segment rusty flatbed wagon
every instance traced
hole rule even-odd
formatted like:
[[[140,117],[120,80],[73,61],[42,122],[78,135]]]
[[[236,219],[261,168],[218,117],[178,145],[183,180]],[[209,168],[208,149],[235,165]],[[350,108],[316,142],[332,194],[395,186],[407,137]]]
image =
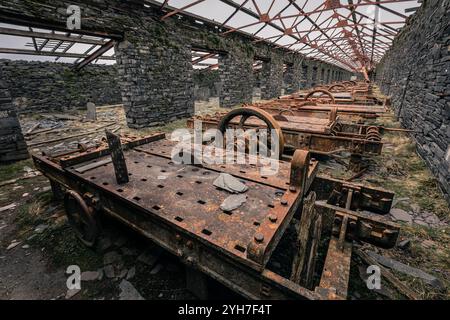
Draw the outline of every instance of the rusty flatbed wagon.
[[[329,88],[316,88],[309,91],[301,91],[288,95],[284,95],[279,97],[280,100],[290,100],[294,99],[300,102],[305,101],[311,101],[328,103],[342,105],[349,105],[372,106],[381,105],[385,104],[385,101],[379,99],[373,95],[364,90],[358,89],[353,89],[349,91],[330,91]]]
[[[337,299],[346,297],[350,267],[352,240],[365,241],[390,248],[395,244],[399,230],[397,225],[382,218],[390,209],[393,193],[316,176],[318,162],[310,159],[308,151],[297,151],[291,163],[280,161],[278,175],[262,176],[259,164],[224,164],[198,165],[177,163],[170,157],[177,143],[167,140],[162,133],[143,138],[120,138],[108,132],[108,144],[91,149],[78,149],[63,155],[33,155],[34,164],[50,180],[54,193],[59,196],[64,190],[64,201],[68,219],[83,242],[90,246],[94,244],[99,231],[98,215],[105,215],[118,220],[176,256],[191,269],[200,271],[247,298],[254,299]],[[226,190],[214,187],[213,181],[223,173],[230,174],[247,186],[245,203],[236,210],[225,212],[219,207],[230,194]],[[317,270],[316,262],[318,246],[317,238],[329,228],[330,238],[323,270]],[[298,232],[298,241],[289,241],[289,232]],[[274,259],[284,259],[281,269],[274,267]],[[323,274],[320,279],[313,278],[314,272]],[[303,237],[311,232],[315,233],[315,238]],[[308,215],[316,218],[306,221]],[[189,155],[192,150],[184,151]]]
[[[348,124],[345,127],[337,121],[336,110],[328,114],[329,118],[302,117],[289,115],[289,112],[272,116],[270,113],[258,108],[247,106],[247,107],[235,109],[225,114],[218,113],[214,115],[198,116],[187,120],[187,126],[194,129],[195,121],[201,121],[203,130],[218,128],[223,134],[227,128],[255,129],[264,128],[280,128],[278,140],[282,155],[289,156],[297,149],[307,150],[315,154],[328,155],[345,151],[351,153],[355,169],[358,170],[361,157],[380,154],[382,149],[382,144],[380,135],[377,127],[359,126],[358,131],[355,127],[359,125]]]
[[[308,100],[291,98],[293,99],[280,99],[263,102],[253,103],[248,106],[254,106],[265,110],[273,114],[277,114],[281,112],[288,112],[296,116],[301,116],[321,118],[327,118],[329,112],[336,110],[341,119],[354,122],[363,122],[371,119],[375,119],[386,114],[389,103],[388,101],[384,106],[378,105],[372,105],[368,106],[364,105],[350,105],[336,104],[321,100],[312,101]]]

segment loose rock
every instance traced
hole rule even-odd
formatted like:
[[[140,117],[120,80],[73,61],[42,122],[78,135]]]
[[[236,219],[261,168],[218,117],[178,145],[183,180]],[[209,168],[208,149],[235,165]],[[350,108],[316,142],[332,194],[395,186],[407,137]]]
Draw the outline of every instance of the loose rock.
[[[412,217],[404,210],[396,208],[392,208],[394,209],[391,209],[390,214],[394,220],[399,221],[410,223],[412,222]]]
[[[225,212],[230,212],[238,208],[244,203],[246,202],[247,198],[247,196],[243,194],[238,194],[240,195],[231,195],[224,200],[220,206],[220,210],[221,209]]]
[[[122,280],[119,286],[121,290],[119,300],[144,300],[144,299],[141,295],[130,282],[124,279],[125,280]]]
[[[248,187],[236,178],[229,174],[225,173],[221,173],[213,183],[214,186],[232,193],[242,193],[248,190]]]

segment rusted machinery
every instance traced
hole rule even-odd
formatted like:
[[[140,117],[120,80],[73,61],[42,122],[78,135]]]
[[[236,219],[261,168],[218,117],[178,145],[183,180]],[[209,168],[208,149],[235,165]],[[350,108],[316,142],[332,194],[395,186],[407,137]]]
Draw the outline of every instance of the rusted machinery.
[[[343,120],[354,122],[364,122],[371,119],[375,119],[385,114],[387,110],[382,106],[368,106],[346,105],[331,104],[308,101],[302,101],[300,102],[294,99],[279,99],[266,102],[254,103],[248,106],[254,106],[269,112],[275,115],[281,112],[286,112],[296,116],[304,117],[327,118],[332,111],[336,110],[338,116]]]
[[[368,106],[385,105],[387,101],[382,101],[373,95],[369,87],[346,87],[341,84],[334,84],[327,87],[317,87],[307,91],[301,91],[288,95],[281,96],[280,99],[286,99],[290,100],[294,99],[299,102],[306,101],[312,101],[316,102],[346,105],[363,105]]]
[[[218,113],[211,116],[198,116],[188,120],[187,125],[190,128],[194,128],[194,120],[201,121],[203,130],[218,128],[223,134],[227,128],[251,129],[266,128],[280,128],[278,141],[280,146],[281,153],[286,156],[291,156],[296,149],[307,150],[315,154],[330,155],[344,151],[351,153],[351,166],[353,170],[360,170],[361,157],[380,154],[382,149],[382,144],[380,134],[377,127],[359,126],[359,130],[355,133],[357,125],[350,125],[352,130],[347,131],[343,131],[343,127],[337,120],[336,109],[334,109],[328,114],[328,118],[302,117],[291,115],[287,112],[272,116],[270,113],[255,107],[245,107],[232,110],[226,114],[222,114]]]
[[[176,150],[177,142],[167,140],[163,134],[157,134],[141,139],[122,139],[108,132],[108,144],[91,149],[78,150],[62,156],[32,155],[35,166],[51,181],[55,195],[64,191],[64,202],[69,221],[82,241],[91,247],[99,234],[98,218],[102,214],[116,219],[176,256],[191,269],[198,270],[247,298],[254,299],[342,299],[346,297],[350,268],[351,248],[353,240],[364,241],[388,248],[394,246],[400,228],[383,217],[390,209],[394,195],[389,192],[316,176],[318,163],[310,158],[309,152],[297,149],[291,162],[277,161],[280,169],[276,175],[262,176],[261,163],[197,165],[173,162],[172,153],[192,155],[193,150]],[[213,183],[223,173],[228,173],[247,187],[245,203],[231,212],[223,211],[219,206],[230,195],[227,191],[215,187]],[[323,270],[316,263],[318,252],[327,252]],[[314,273],[323,275],[319,278],[314,277]],[[320,237],[329,241],[318,241]],[[289,241],[294,236],[297,241]],[[325,248],[319,243],[327,243]]]

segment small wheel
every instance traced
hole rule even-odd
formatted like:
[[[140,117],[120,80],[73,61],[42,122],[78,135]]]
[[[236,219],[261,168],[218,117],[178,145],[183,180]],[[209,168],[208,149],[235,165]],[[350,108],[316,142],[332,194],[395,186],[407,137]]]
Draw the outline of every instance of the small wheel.
[[[310,92],[304,97],[305,102],[306,101],[310,98],[312,98],[314,94],[319,93],[321,93],[327,95],[330,99],[333,105],[334,103],[335,105],[335,100],[333,94],[330,92],[326,90],[322,89],[318,89]]]
[[[98,225],[94,217],[94,213],[92,208],[88,206],[81,196],[76,192],[72,190],[67,190],[64,198],[64,202],[66,214],[68,218],[69,223],[74,229],[78,238],[87,246],[90,247],[94,246],[96,240],[98,235]]]
[[[246,107],[242,108],[235,109],[226,114],[221,120],[218,125],[218,130],[224,135],[232,120],[237,117],[241,117],[238,126],[239,129],[244,129],[245,122],[251,117],[255,117],[261,120],[265,123],[267,128],[276,132],[276,138],[279,148],[278,152],[278,156],[280,159],[283,153],[284,145],[284,139],[282,131],[280,126],[276,120],[267,112],[261,109],[253,107]],[[270,134],[267,135],[270,137]]]

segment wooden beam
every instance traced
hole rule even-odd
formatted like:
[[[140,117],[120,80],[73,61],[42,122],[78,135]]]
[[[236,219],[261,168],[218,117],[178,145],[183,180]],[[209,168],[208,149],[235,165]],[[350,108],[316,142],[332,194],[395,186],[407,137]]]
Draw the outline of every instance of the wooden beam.
[[[109,50],[110,49],[114,47],[115,42],[114,40],[110,40],[105,44],[83,60],[84,61],[79,62],[75,67],[76,70],[79,70],[93,61],[97,59],[101,59],[103,54]]]
[[[31,55],[46,56],[62,57],[71,58],[85,58],[89,57],[87,55],[72,53],[62,53],[54,52],[38,51],[22,49],[21,49],[0,48],[0,53],[9,54]],[[115,57],[103,56],[98,58],[105,60],[115,60]]]
[[[46,39],[57,40],[71,42],[83,43],[90,44],[101,45],[105,44],[105,41],[72,37],[64,35],[48,33],[31,31],[13,29],[11,28],[6,28],[0,27],[0,34],[18,36],[22,37],[26,37]]]

